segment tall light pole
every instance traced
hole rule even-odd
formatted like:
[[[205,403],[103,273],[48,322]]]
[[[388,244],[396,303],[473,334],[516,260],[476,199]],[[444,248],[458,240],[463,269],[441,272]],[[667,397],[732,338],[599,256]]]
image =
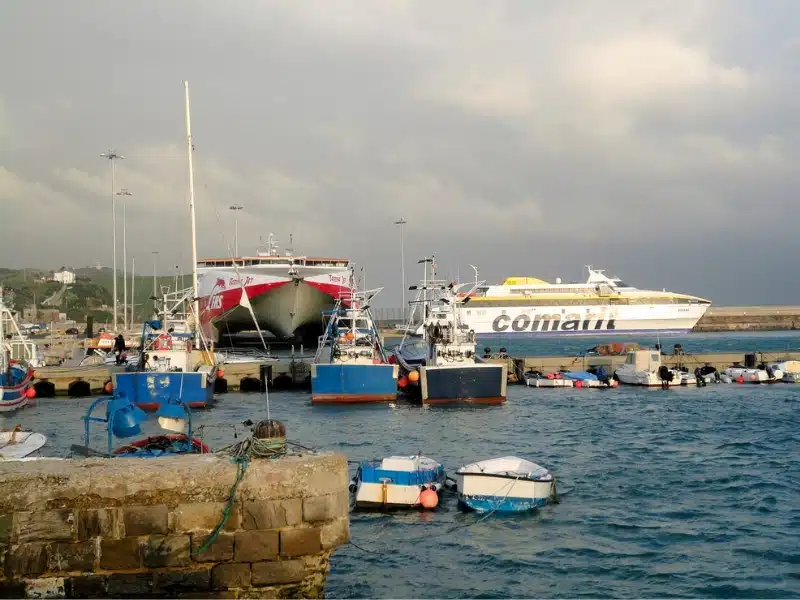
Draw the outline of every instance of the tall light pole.
[[[240,204],[234,204],[229,207],[230,211],[234,211],[235,225],[235,257],[239,258],[238,235],[238,211],[242,211],[244,207]]]
[[[408,222],[402,217],[393,224],[400,226],[400,238],[401,260],[401,274],[402,296],[402,321],[405,322],[406,318],[406,313],[405,290],[406,290],[405,273],[404,246],[404,225]]]
[[[116,330],[118,322],[117,315],[117,303],[118,299],[117,288],[116,243],[116,216],[115,193],[115,180],[114,182],[115,170],[114,163],[115,159],[124,159],[125,157],[117,154],[114,150],[110,150],[106,153],[102,153],[100,156],[109,160],[111,165],[111,199],[112,203],[113,251],[113,328]]]
[[[127,249],[126,226],[126,205],[125,196],[133,196],[126,188],[123,188],[115,194],[118,196],[122,196],[123,220],[123,324],[126,332],[129,326],[128,313],[127,269]]]
[[[151,253],[153,256],[153,297],[157,299],[157,276],[156,265],[157,257],[159,253],[158,251],[152,251]]]

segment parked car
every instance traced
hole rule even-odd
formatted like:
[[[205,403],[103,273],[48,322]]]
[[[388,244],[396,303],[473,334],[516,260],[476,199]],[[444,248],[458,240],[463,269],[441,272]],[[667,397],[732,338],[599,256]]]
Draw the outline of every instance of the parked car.
[[[70,335],[77,335],[80,333],[79,332],[78,328],[73,327],[65,330],[65,334]]]

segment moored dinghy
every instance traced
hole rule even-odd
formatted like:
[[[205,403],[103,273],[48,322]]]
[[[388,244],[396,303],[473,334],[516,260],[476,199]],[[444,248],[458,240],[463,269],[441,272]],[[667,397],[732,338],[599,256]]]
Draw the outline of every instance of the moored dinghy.
[[[533,462],[513,456],[507,456],[469,464],[459,469],[456,474],[459,504],[462,508],[479,512],[522,512],[541,507],[555,500],[556,495],[555,478],[549,470]]]
[[[438,495],[444,487],[445,479],[445,472],[442,464],[420,454],[415,456],[393,456],[385,458],[381,461],[364,461],[360,464],[357,472],[350,484],[350,490],[355,493],[355,502],[357,507],[368,508],[411,508],[415,507],[434,508],[438,505]]]
[[[6,430],[0,431],[0,459],[12,460],[21,459],[37,451],[45,445],[47,438],[42,434],[24,430],[18,425],[12,430]]]

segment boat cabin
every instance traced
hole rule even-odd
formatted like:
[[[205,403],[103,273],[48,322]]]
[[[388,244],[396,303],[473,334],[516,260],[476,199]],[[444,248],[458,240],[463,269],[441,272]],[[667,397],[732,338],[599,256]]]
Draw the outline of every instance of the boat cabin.
[[[661,366],[661,356],[659,350],[636,350],[628,353],[624,364],[635,371],[657,372]]]

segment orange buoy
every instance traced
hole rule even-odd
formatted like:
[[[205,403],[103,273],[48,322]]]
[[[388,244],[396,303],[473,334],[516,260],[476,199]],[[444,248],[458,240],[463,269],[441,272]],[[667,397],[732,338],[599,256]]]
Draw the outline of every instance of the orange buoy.
[[[583,386],[583,382],[579,380],[575,382],[574,387],[578,388],[582,388]]]
[[[738,382],[736,383],[743,384],[744,382],[744,378],[743,376],[739,376],[736,381]]]
[[[29,387],[26,392],[26,396],[28,399],[32,399],[36,397],[36,391],[33,387]]]
[[[420,374],[419,371],[413,370],[415,371],[411,371],[408,375],[408,381],[413,384],[418,382],[420,378]]]
[[[407,387],[408,383],[408,379],[405,375],[398,380],[398,387],[403,388]]]
[[[423,507],[427,509],[431,509],[435,508],[438,504],[439,500],[438,494],[431,488],[427,488],[420,493],[420,503]]]
[[[104,389],[105,393],[107,393],[109,394],[113,392],[113,385],[111,381],[110,381],[105,384]]]
[[[216,375],[216,377],[220,379],[224,377],[225,373],[223,369],[218,369]]]

